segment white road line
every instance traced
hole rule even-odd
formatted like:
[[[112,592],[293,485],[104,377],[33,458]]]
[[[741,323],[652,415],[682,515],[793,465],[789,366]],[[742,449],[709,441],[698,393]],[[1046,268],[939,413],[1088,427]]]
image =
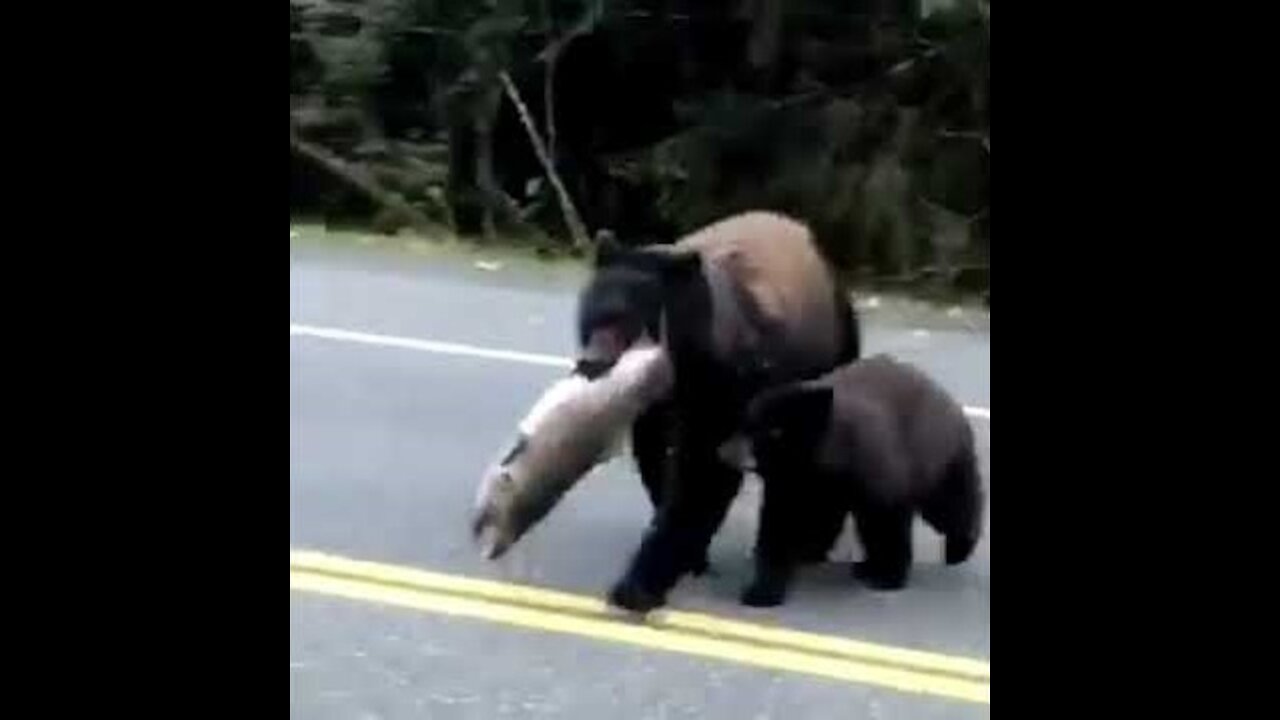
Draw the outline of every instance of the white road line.
[[[399,337],[295,324],[290,325],[290,334],[339,341],[400,348],[428,352],[457,355],[564,368],[572,367],[572,362],[566,358],[550,355],[493,349],[461,344]]]
[[[496,349],[463,344],[393,336],[291,323],[289,335],[307,337],[435,353],[473,357],[561,368],[572,368],[573,362],[568,358],[553,355]],[[969,417],[990,421],[990,408],[967,406],[963,409]]]

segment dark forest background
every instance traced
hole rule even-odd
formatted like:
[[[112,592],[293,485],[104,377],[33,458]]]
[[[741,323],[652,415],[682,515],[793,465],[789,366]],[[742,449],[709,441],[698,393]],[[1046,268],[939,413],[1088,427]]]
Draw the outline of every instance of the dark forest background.
[[[582,253],[601,229],[628,243],[662,242],[734,211],[761,207],[786,211],[811,223],[830,258],[856,282],[989,296],[990,218],[990,10],[981,0],[290,0],[291,216],[382,231],[449,232],[481,242],[531,243],[548,252]]]

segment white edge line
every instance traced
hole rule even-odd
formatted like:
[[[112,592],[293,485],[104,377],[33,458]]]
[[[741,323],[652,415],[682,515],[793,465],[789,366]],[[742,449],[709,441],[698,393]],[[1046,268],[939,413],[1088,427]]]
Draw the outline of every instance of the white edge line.
[[[456,343],[433,341],[290,323],[290,335],[315,338],[444,354],[473,357],[561,368],[573,367],[570,359],[553,355],[496,349]],[[990,421],[990,408],[965,406],[964,411],[969,417]]]
[[[399,337],[295,324],[290,325],[290,334],[347,342],[393,347],[421,351],[483,358],[562,368],[573,367],[569,359],[557,356],[486,348],[462,344]]]

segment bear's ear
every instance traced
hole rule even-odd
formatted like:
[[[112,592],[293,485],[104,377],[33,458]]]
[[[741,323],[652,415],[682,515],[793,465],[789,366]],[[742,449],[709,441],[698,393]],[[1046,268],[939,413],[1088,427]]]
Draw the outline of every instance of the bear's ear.
[[[597,240],[595,262],[597,268],[607,267],[621,262],[628,253],[627,249],[620,245],[611,233],[603,231],[597,234]]]
[[[661,270],[666,278],[674,280],[683,280],[701,271],[701,256],[696,253],[662,253],[661,258]]]
[[[698,253],[675,248],[669,245],[653,245],[627,251],[630,255],[624,260],[628,265],[659,274],[664,282],[682,283],[701,271],[703,261]]]
[[[605,241],[598,245],[595,265],[597,269],[613,266],[624,266],[646,272],[654,272],[666,279],[678,280],[688,277],[689,273],[701,269],[701,258],[696,253],[673,251],[670,246],[649,246],[637,248],[624,247],[613,241]]]

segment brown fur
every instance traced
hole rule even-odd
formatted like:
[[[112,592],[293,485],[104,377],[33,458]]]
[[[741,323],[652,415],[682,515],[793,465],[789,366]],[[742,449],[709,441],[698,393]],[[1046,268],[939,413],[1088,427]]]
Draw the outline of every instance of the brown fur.
[[[713,295],[717,295],[714,305],[717,315],[712,324],[717,355],[724,358],[766,357],[781,377],[812,373],[813,358],[835,358],[841,335],[830,331],[830,325],[819,320],[830,317],[833,324],[841,322],[835,305],[836,289],[828,264],[818,251],[811,230],[804,224],[780,214],[764,211],[753,211],[736,215],[712,224],[680,239],[667,251],[673,254],[699,253]],[[808,322],[797,323],[795,318],[805,318]]]

